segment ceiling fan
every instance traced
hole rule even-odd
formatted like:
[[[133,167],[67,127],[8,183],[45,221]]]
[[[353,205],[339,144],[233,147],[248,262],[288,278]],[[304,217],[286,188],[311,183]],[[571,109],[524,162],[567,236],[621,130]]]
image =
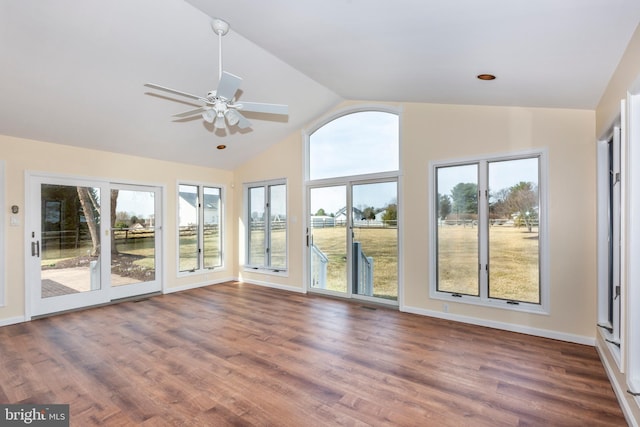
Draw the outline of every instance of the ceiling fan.
[[[231,126],[237,126],[241,129],[251,128],[251,122],[239,112],[241,111],[283,115],[288,115],[288,105],[251,102],[236,102],[235,95],[241,84],[242,78],[222,70],[222,37],[228,32],[230,27],[227,22],[218,18],[214,18],[211,23],[213,31],[218,35],[219,69],[219,81],[217,89],[209,91],[206,96],[199,96],[147,82],[144,86],[204,102],[204,106],[177,114],[172,117],[185,118],[200,114],[205,121],[212,123],[216,129],[225,129],[227,124]]]

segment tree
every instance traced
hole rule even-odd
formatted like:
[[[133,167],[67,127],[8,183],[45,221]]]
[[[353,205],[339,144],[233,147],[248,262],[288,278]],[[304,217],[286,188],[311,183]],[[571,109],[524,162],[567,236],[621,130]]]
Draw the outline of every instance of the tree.
[[[441,220],[445,220],[452,211],[451,198],[447,195],[439,195],[438,200],[438,214]]]
[[[92,243],[92,248],[90,254],[93,257],[98,256],[100,252],[99,235],[98,226],[99,226],[97,217],[100,218],[97,214],[99,211],[99,206],[96,201],[95,196],[88,187],[81,187],[77,186],[77,191],[80,203],[89,231]]]
[[[374,220],[376,215],[376,209],[373,207],[366,207],[362,212],[362,219],[365,220]]]
[[[397,221],[397,204],[393,203],[392,203],[387,206],[382,218],[383,221]]]
[[[505,200],[505,205],[511,213],[517,215],[516,219],[521,223],[524,223],[530,233],[532,230],[533,220],[537,219],[538,215],[537,211],[539,206],[538,197],[538,191],[537,187],[533,182],[521,182],[509,188],[509,192]]]
[[[476,183],[458,183],[451,191],[451,195],[453,202],[453,211],[459,214],[477,214],[478,210],[478,191]]]
[[[315,215],[318,216],[326,216],[326,213],[324,209],[322,208],[318,209],[318,210]]]
[[[111,196],[110,203],[111,211],[110,215],[111,225],[112,231],[111,229],[111,254],[118,254],[115,237],[115,233],[113,230],[116,226],[117,208],[117,202],[119,190],[112,188],[110,196]]]

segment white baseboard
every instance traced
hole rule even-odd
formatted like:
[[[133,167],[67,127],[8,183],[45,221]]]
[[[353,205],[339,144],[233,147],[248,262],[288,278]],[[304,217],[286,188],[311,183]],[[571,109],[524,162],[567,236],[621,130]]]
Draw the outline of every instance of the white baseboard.
[[[262,281],[259,281],[251,279],[246,281],[240,280],[241,283],[251,284],[265,287],[274,288],[287,291],[306,294],[306,290],[302,288],[285,285]]]
[[[587,345],[594,346],[596,342],[594,337],[590,337],[565,333],[549,330],[529,327],[520,325],[482,319],[473,317],[441,312],[403,305],[405,306],[400,307],[400,311],[432,317],[455,321],[470,324],[508,331],[521,333],[536,336]]]
[[[0,320],[0,327],[5,326],[21,323],[26,321],[27,320],[25,316],[19,316],[17,317],[9,318]]]
[[[165,294],[168,294],[197,288],[223,283],[231,281],[237,281],[237,278],[233,277],[227,277],[229,278],[218,279],[213,281],[209,280],[203,282],[195,283],[190,284],[181,286],[166,288],[161,291]]]
[[[629,426],[638,427],[638,422],[634,416],[627,397],[626,386],[622,384],[618,381],[618,377],[615,373],[614,368],[611,366],[609,357],[605,354],[609,350],[601,348],[601,343],[598,339],[595,346],[605,370],[626,420]]]

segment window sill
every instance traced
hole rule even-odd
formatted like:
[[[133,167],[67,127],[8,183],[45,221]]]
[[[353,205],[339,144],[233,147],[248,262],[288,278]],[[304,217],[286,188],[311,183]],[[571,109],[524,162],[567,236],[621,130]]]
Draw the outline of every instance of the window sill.
[[[599,326],[598,329],[602,338],[606,345],[606,347],[613,358],[615,362],[619,372],[622,372],[621,365],[622,367],[621,360],[621,350],[619,345],[614,344],[614,339],[613,334],[606,329]]]
[[[195,270],[181,271],[177,273],[177,278],[186,277],[201,275],[213,273],[217,273],[221,272],[226,271],[226,268],[222,266],[217,267]]]
[[[258,267],[247,265],[243,266],[243,271],[245,272],[261,274],[277,276],[284,277],[288,277],[288,270],[285,268],[280,269],[263,267]]]
[[[544,304],[539,305],[523,302],[519,302],[515,304],[505,300],[483,298],[466,295],[454,296],[450,293],[438,292],[430,291],[430,298],[443,301],[474,305],[499,309],[515,311],[543,315],[550,315],[549,311]]]

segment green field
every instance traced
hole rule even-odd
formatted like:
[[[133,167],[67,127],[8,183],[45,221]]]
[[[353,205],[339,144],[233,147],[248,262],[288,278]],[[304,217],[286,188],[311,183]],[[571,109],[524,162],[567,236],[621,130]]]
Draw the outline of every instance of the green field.
[[[489,233],[489,296],[493,298],[539,303],[539,256],[538,231],[535,227],[531,233],[524,227],[504,226],[490,226]],[[478,228],[469,226],[443,225],[438,228],[438,290],[448,292],[472,295],[478,295]]]
[[[397,299],[398,279],[398,244],[396,228],[381,228],[373,227],[371,228],[353,228],[354,236],[353,240],[361,243],[362,251],[368,257],[373,258],[373,296],[390,299]],[[313,242],[325,255],[329,261],[327,265],[327,278],[326,289],[342,292],[347,292],[347,254],[346,231],[344,227],[332,227],[328,228],[313,228]]]

